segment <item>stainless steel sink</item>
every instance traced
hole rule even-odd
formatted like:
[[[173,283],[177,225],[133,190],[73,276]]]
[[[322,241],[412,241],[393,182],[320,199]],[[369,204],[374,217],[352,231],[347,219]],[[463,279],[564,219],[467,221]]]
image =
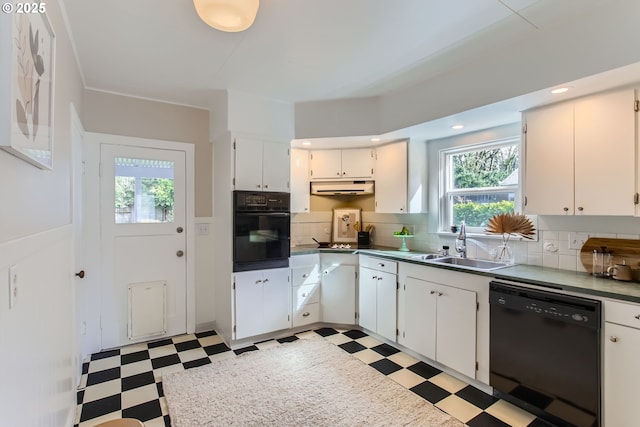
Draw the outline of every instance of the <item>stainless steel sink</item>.
[[[489,271],[498,269],[503,268],[509,265],[505,263],[491,261],[472,259],[467,258],[447,257],[441,257],[439,258],[434,258],[429,260],[430,262],[442,264],[452,265],[485,271]]]
[[[442,257],[442,255],[436,254],[418,254],[420,255],[415,255],[411,256],[411,259],[420,260],[432,260],[437,258]]]

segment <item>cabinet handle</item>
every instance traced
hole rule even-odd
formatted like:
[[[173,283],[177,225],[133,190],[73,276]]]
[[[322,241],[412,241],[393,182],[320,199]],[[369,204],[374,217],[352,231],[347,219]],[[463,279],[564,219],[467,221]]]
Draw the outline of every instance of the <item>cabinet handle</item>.
[[[261,185],[260,184],[256,184],[256,188],[261,188]]]
[[[372,276],[372,280],[374,280],[378,279],[378,276]]]
[[[308,273],[304,273],[303,275],[302,273],[302,278],[306,278],[310,276],[309,275]]]
[[[263,281],[259,279],[255,281],[255,284],[263,283],[261,282]]]
[[[436,291],[432,290],[430,292],[431,296],[432,295],[436,293]]]
[[[640,314],[639,314],[635,316],[635,319],[640,320]]]
[[[610,339],[610,341],[615,343],[616,342],[618,341],[618,337],[614,336],[611,336]]]
[[[308,317],[310,314],[309,312],[305,312],[301,315],[304,317]]]
[[[383,268],[385,267],[385,264],[381,263],[378,263],[377,266]]]
[[[346,172],[343,172],[342,175],[346,175]]]
[[[263,281],[263,283],[266,283],[270,280],[266,278],[265,278]]]
[[[383,279],[382,276],[381,276],[376,279],[378,280],[382,280]]]
[[[339,176],[341,175],[340,172],[335,173]]]
[[[569,208],[568,207],[564,207],[563,210],[564,212],[568,212],[569,210]]]
[[[301,296],[304,298],[308,296],[308,293],[304,292],[306,293],[302,293]]]
[[[577,208],[579,212],[580,210],[581,212],[585,209],[584,208],[580,206],[580,207]]]
[[[324,270],[323,273],[324,277],[325,276],[329,274],[329,271],[328,270]]]
[[[266,184],[265,183],[264,188],[269,188],[268,184]]]

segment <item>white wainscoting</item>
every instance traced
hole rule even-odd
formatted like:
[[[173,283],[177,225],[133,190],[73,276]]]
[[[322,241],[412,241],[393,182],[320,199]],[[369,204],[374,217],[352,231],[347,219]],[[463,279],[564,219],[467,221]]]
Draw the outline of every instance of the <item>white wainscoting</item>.
[[[76,404],[76,375],[77,369],[74,314],[75,310],[74,293],[72,228],[70,225],[0,244],[0,365],[0,412],[2,416],[2,425],[56,427],[73,425]],[[9,269],[15,265],[18,290],[13,308],[9,309]]]

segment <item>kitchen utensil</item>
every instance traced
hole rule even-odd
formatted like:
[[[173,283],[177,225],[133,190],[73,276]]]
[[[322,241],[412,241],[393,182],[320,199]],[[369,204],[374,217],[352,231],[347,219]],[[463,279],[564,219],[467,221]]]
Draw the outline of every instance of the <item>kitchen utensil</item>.
[[[598,277],[608,277],[610,274],[608,270],[611,263],[612,257],[612,252],[608,250],[605,246],[601,246],[600,250],[594,249],[593,251],[592,272],[593,276]]]
[[[624,264],[616,264],[612,266],[608,267],[607,272],[613,279],[623,281],[631,281],[633,277],[632,270],[630,266],[623,263]]]
[[[319,241],[313,237],[312,236],[312,240],[316,242],[317,243],[319,248],[328,248],[330,246],[330,242],[321,242]]]

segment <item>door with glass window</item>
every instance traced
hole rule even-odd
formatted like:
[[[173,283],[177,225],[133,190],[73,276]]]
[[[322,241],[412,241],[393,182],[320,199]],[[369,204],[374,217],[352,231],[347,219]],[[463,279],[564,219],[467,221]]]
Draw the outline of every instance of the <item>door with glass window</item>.
[[[100,169],[102,246],[102,348],[108,348],[186,332],[186,181],[185,176],[186,156],[184,151],[103,144],[100,149],[101,164]]]

